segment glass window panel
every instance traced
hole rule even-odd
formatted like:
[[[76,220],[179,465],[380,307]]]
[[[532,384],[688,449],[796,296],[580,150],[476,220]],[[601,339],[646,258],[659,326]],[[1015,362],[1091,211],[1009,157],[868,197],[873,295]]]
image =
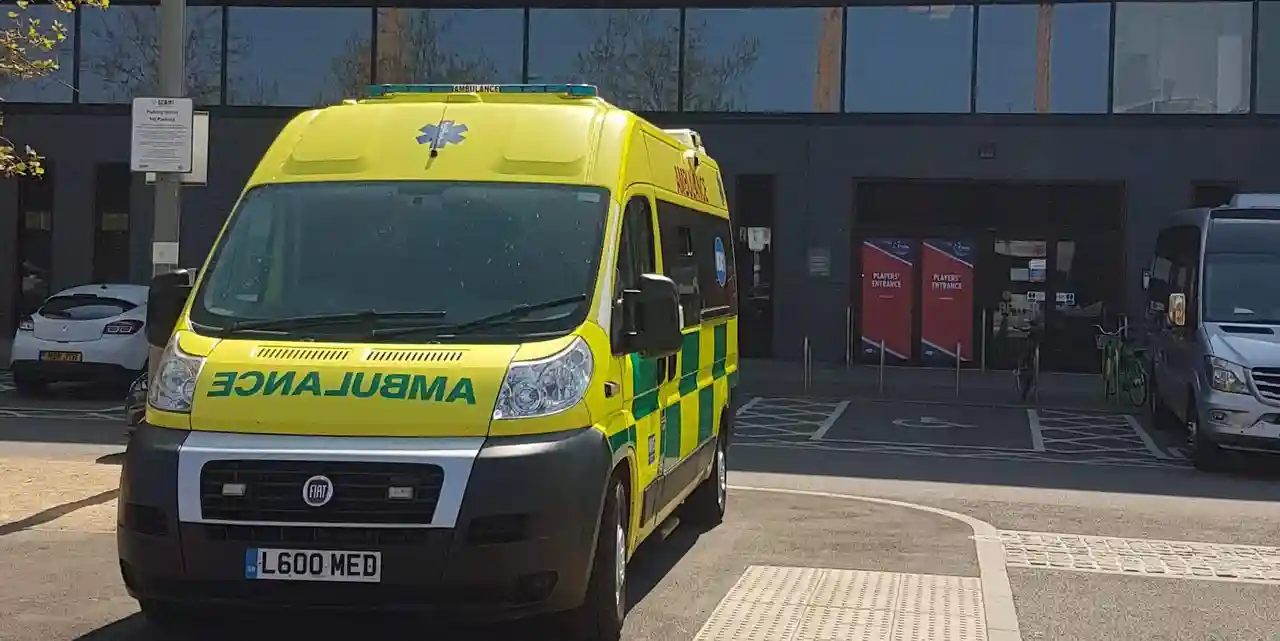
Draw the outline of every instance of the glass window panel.
[[[1114,90],[1113,110],[1117,113],[1245,113],[1249,107],[1252,6],[1247,2],[1194,2],[1190,3],[1119,3],[1116,8]]]
[[[518,83],[522,81],[523,55],[523,9],[412,9],[378,8],[377,83],[442,83],[453,84]]]
[[[1110,23],[1110,5],[1092,2],[1088,4],[991,5],[979,8],[977,79],[977,111],[987,113],[1106,113],[1108,106]]]
[[[1258,32],[1257,109],[1260,113],[1274,114],[1280,112],[1280,2],[1265,1],[1260,3]]]
[[[157,94],[159,47],[159,9],[155,6],[113,6],[106,10],[84,9],[81,21],[81,38],[80,101],[87,103],[116,103],[129,102],[135,97]],[[221,98],[222,24],[221,9],[216,7],[188,7],[186,11],[186,39],[184,43],[188,95],[200,104],[217,104]]]
[[[530,13],[529,54],[529,82],[578,82],[598,85],[604,98],[621,107],[641,111],[660,111],[675,110],[677,106],[679,35],[679,9],[533,9]]]
[[[948,5],[900,7],[851,7],[848,11],[846,65],[846,110],[853,112],[884,113],[964,113],[970,111],[973,21],[973,7]]]
[[[65,13],[47,5],[28,5],[25,9],[13,4],[0,4],[0,10],[8,21],[4,28],[26,33],[33,29],[43,38],[56,38],[55,22],[60,26],[65,38],[60,42],[54,42],[49,49],[31,41],[18,42],[13,44],[25,48],[28,59],[39,62],[44,71],[37,77],[21,78],[6,71],[0,71],[0,97],[9,102],[38,102],[45,103],[70,102],[73,97],[73,44],[75,33],[73,13]],[[8,19],[9,13],[16,13],[18,18]],[[46,63],[55,63],[57,67],[51,67]]]
[[[686,16],[684,74],[684,109],[692,111],[790,112],[838,111],[843,11],[839,8],[757,8],[753,9],[688,9]]]
[[[314,8],[234,7],[229,9],[228,34],[239,45],[228,50],[228,104],[237,105],[319,106],[358,96],[370,81],[372,62],[371,48],[372,8]]]

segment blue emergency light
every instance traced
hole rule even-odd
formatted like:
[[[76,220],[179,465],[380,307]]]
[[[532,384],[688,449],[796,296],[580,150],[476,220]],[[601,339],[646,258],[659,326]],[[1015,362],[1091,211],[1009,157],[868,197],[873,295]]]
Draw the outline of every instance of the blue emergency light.
[[[365,94],[366,98],[379,98],[394,94],[485,93],[520,94],[544,94],[561,95],[573,98],[591,98],[599,95],[597,86],[581,84],[381,84],[367,86]]]

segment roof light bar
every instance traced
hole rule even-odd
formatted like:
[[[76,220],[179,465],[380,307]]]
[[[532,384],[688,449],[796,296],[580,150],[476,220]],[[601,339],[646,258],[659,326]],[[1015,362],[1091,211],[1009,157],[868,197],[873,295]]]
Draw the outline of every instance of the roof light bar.
[[[591,98],[599,95],[597,86],[581,84],[381,84],[367,86],[365,93],[366,98],[379,98],[394,94],[487,93],[516,94],[542,94],[561,95],[573,98]]]

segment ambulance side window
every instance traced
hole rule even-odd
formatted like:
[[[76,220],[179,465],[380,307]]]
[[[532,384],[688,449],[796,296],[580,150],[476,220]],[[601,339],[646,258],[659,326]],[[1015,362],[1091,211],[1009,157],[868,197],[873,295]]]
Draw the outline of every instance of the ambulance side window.
[[[651,213],[647,200],[642,197],[636,197],[629,202],[624,215],[615,275],[615,301],[619,298],[623,289],[635,289],[639,287],[641,274],[655,272],[654,238]]]

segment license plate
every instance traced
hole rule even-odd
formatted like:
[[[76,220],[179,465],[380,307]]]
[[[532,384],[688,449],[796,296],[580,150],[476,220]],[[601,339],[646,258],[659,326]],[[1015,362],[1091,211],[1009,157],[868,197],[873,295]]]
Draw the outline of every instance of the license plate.
[[[379,583],[381,579],[381,554],[376,552],[317,550],[297,550],[249,548],[245,556],[245,578],[253,580],[268,580]]]
[[[40,353],[41,359],[45,361],[68,362],[82,362],[82,354],[78,352],[45,351]]]

